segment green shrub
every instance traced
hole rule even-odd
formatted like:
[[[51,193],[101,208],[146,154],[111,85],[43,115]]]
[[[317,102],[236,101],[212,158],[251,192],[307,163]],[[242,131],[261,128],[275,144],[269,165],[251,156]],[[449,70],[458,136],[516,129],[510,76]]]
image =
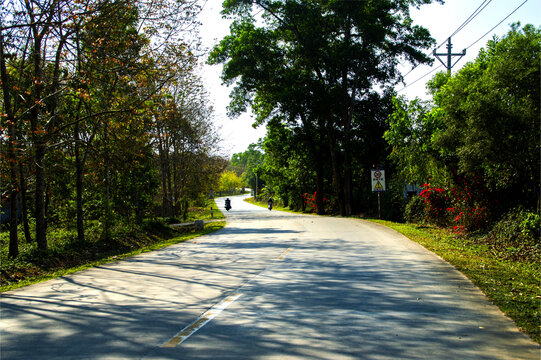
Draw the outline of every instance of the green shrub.
[[[523,207],[519,206],[505,213],[492,229],[485,240],[491,246],[502,256],[506,258],[521,259],[528,259],[533,260],[538,259],[541,253],[541,245],[540,234],[541,220],[539,214],[527,211]]]
[[[418,196],[413,196],[405,208],[404,217],[407,222],[412,223],[422,223],[426,220],[425,205],[424,199]]]

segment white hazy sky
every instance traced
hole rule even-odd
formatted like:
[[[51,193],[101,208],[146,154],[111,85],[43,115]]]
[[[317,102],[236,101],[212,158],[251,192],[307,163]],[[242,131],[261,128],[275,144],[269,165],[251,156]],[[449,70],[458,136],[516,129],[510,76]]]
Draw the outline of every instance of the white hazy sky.
[[[458,53],[467,48],[466,54],[452,69],[453,73],[477,56],[478,52],[495,35],[502,37],[509,31],[509,24],[520,21],[522,25],[529,23],[541,27],[541,0],[447,0],[444,5],[437,3],[423,6],[418,10],[413,9],[412,14],[414,22],[427,28],[439,45],[445,42],[479,7],[485,7],[470,23],[452,37],[453,52]],[[245,151],[249,145],[265,135],[264,126],[254,129],[252,126],[253,120],[249,114],[244,114],[238,118],[232,119],[228,118],[226,112],[231,88],[222,85],[220,80],[221,66],[211,66],[205,65],[202,69],[202,77],[208,91],[215,110],[215,124],[220,127],[223,140],[223,149],[226,155]],[[202,24],[200,31],[204,47],[211,48],[229,33],[229,22],[220,15],[222,0],[203,0],[204,7],[200,17]],[[432,66],[418,66],[405,77],[405,85],[397,85],[397,91],[410,99],[417,97],[427,99],[425,84],[437,71],[446,70],[442,67],[429,74],[428,73],[442,64],[436,59]],[[412,67],[407,64],[403,69],[403,74],[408,73]],[[445,54],[447,46],[443,45],[438,51]],[[524,4],[506,19],[504,19],[522,4]],[[489,31],[502,21],[493,31]]]

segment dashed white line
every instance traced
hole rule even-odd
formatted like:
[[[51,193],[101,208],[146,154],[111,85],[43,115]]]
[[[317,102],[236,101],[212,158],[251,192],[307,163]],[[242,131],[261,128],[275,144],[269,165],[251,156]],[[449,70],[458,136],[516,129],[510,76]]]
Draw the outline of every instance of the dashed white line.
[[[161,345],[162,348],[172,348],[178,346],[220,313],[241,296],[240,290],[250,281],[257,277],[267,269],[270,265],[262,271],[237,289],[237,291],[233,294],[224,299],[212,307],[193,322],[181,330],[171,338]],[[291,248],[287,248],[274,260],[277,261],[283,260],[291,250]]]
[[[167,341],[163,343],[161,347],[176,347],[188,338],[194,333],[215,317],[231,304],[233,302],[239,298],[243,294],[237,293],[226,298],[211,308],[200,316],[200,317],[177,333],[177,334]]]

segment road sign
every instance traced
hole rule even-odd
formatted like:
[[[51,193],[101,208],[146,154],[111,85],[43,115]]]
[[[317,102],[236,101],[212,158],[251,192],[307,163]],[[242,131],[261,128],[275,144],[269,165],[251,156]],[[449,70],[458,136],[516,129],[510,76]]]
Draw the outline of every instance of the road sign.
[[[384,191],[386,190],[385,181],[385,170],[379,169],[373,169],[371,171],[372,187],[372,191],[375,192],[379,192]]]

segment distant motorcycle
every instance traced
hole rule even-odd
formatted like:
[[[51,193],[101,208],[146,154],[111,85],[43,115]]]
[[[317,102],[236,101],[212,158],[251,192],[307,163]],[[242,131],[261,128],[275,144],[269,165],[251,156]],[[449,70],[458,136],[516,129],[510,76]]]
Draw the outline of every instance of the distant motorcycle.
[[[273,206],[272,203],[269,203],[268,206],[268,210],[271,211]]]
[[[228,197],[225,201],[225,208],[228,212],[231,208],[231,201]]]
[[[268,210],[271,211],[273,206],[273,200],[271,197],[268,201]]]

